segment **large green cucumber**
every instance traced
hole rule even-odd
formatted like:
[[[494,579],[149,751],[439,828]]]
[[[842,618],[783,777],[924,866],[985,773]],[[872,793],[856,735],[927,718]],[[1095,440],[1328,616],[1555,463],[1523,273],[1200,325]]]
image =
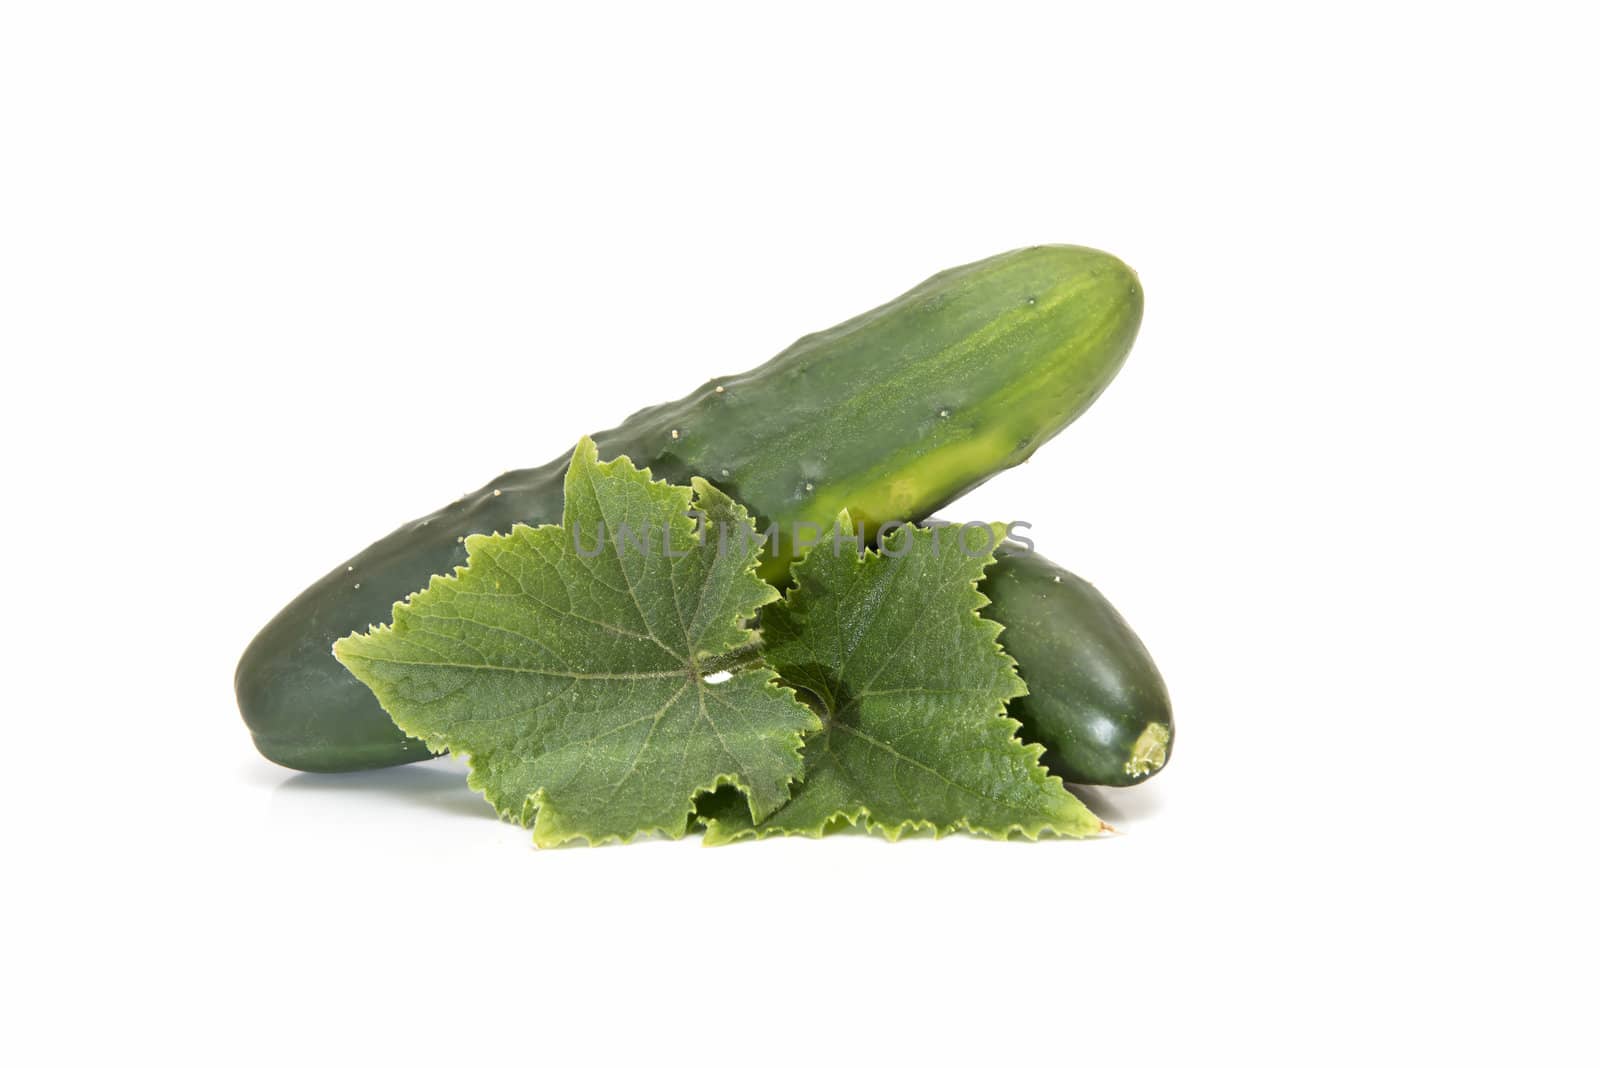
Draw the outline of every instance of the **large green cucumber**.
[[[681,482],[696,473],[719,485],[780,532],[780,544],[764,565],[768,578],[781,579],[793,554],[795,524],[828,525],[842,507],[869,526],[924,517],[996,473],[1021,462],[1085,410],[1120,368],[1138,330],[1143,301],[1136,275],[1107,253],[1074,246],[1041,246],[1013,251],[941,273],[885,305],[798,342],[752,372],[713,380],[678,401],[642,410],[611,431],[594,435],[603,459],[625,454],[660,478]],[[389,617],[394,603],[465,561],[462,536],[560,520],[564,454],[540,468],[512,471],[436,513],[402,527],[336,567],[285,607],[254,639],[239,662],[235,682],[240,709],[261,753],[278,764],[313,771],[353,770],[427,759],[427,748],[398,731],[370,693],[330,655],[333,640]]]
[[[1163,681],[1142,642],[1106,598],[1089,583],[1039,555],[1007,541],[996,551],[997,561],[986,574],[983,589],[992,602],[982,612],[1004,626],[1001,643],[1016,661],[1030,692],[1008,705],[1008,713],[1022,722],[1021,738],[1045,745],[1047,766],[1069,783],[1126,787],[1159,772],[1169,758],[1174,736],[1170,701]]]

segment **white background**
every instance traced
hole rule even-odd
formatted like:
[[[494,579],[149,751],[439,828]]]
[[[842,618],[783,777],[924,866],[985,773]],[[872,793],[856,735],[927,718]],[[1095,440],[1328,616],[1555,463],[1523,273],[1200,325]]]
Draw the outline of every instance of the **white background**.
[[[527,6],[323,3],[8,5],[0,22],[0,365],[4,365],[7,882],[8,1061],[34,1063],[148,1054],[181,1062],[326,1062],[1053,1063],[1447,1061],[1593,1063],[1595,797],[1597,246],[1593,29],[1574,7],[1212,7],[814,5],[777,9],[599,6],[560,16]],[[1097,245],[1141,272],[1148,310],[1131,362],[1094,409],[1029,463],[972,493],[949,516],[1032,520],[1042,551],[1098,583],[1139,630],[1167,675],[1180,727],[1173,764],[1149,786],[1090,797],[1124,834],[1090,843],[778,841],[707,851],[691,841],[541,852],[470,793],[450,762],[338,778],[297,775],[258,758],[233,707],[232,667],[254,630],[307,582],[377,536],[510,468],[545,462],[592,432],[895,295],[937,269],[1039,241]]]

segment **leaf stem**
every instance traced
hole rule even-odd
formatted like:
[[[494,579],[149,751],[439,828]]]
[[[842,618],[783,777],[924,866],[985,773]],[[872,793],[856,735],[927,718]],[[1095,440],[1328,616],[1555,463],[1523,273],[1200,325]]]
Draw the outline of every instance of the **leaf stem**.
[[[697,666],[702,675],[713,674],[722,671],[733,672],[758,662],[762,659],[762,643],[758,637],[746,645],[724,652],[710,655],[700,660]]]

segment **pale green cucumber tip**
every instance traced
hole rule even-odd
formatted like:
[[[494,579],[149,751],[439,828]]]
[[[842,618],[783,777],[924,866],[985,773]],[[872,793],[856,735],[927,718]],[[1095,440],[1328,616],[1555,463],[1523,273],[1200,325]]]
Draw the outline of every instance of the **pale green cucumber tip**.
[[[1143,778],[1161,769],[1166,762],[1171,738],[1170,730],[1163,724],[1151,721],[1142,731],[1131,748],[1130,757],[1124,767],[1125,773],[1134,778]]]

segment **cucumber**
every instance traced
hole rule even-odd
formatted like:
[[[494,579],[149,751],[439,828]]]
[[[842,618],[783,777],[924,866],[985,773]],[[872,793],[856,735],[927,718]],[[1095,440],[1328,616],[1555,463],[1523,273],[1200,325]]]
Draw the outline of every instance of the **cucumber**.
[[[1000,641],[1016,662],[1030,692],[1008,704],[1008,714],[1022,722],[1020,738],[1046,747],[1045,765],[1068,783],[1126,787],[1159,772],[1169,759],[1174,739],[1171,706],[1165,685],[1144,645],[1111,604],[1092,585],[1041,556],[1007,541],[999,547],[982,587],[991,602],[981,613],[1005,626]]]
[[[889,303],[820,333],[807,336],[752,372],[713,380],[679,400],[642,410],[613,430],[594,435],[602,459],[625,454],[656,477],[681,483],[696,473],[719,485],[780,534],[763,565],[764,576],[780,582],[795,554],[797,523],[825,529],[843,507],[872,533],[885,522],[922,518],[1002,470],[1022,462],[1087,408],[1119,370],[1139,328],[1144,298],[1135,274],[1115,257],[1083,247],[1038,245],[942,272]],[[335,639],[389,617],[394,603],[465,562],[464,535],[560,520],[566,455],[544,466],[506,473],[474,493],[399,529],[332,570],[287,605],[251,642],[239,664],[234,681],[240,710],[262,755],[286,767],[314,771],[356,770],[426,759],[432,754],[396,729],[368,690],[338,664],[329,651]]]

